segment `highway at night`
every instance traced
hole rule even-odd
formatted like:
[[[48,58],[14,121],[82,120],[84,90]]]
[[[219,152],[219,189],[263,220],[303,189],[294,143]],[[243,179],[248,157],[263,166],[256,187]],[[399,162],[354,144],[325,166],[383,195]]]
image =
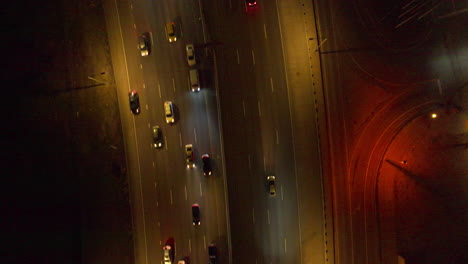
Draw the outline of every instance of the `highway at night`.
[[[384,22],[398,16],[389,5],[364,9],[365,0],[353,4],[329,1],[285,1],[260,1],[251,8],[242,0],[172,1],[127,1],[105,0],[104,7],[127,158],[134,233],[135,263],[162,263],[166,240],[174,249],[173,264],[183,258],[190,263],[208,263],[208,245],[215,243],[217,248],[217,263],[396,263],[406,257],[409,264],[421,255],[405,244],[408,239],[401,230],[418,233],[399,221],[400,215],[385,209],[401,210],[390,186],[398,193],[395,177],[401,170],[399,162],[421,158],[420,152],[397,153],[413,140],[410,123],[428,126],[434,137],[447,134],[446,125],[427,125],[432,119],[424,118],[434,111],[456,123],[448,134],[462,134],[460,113],[461,103],[451,99],[467,81],[466,60],[458,60],[466,35],[454,32],[441,43],[436,38],[454,27],[450,21],[439,20],[439,28],[429,31],[426,24],[414,24],[401,20],[404,33],[391,35],[394,39],[381,39],[379,24],[371,24],[377,13]],[[441,58],[449,52],[448,61],[437,69],[452,65],[452,70],[436,70],[418,66],[433,63],[429,56],[434,49]],[[141,113],[134,114],[130,111],[128,94],[137,90]],[[192,91],[189,69],[198,69],[201,91]],[[155,125],[160,127],[163,139],[162,148],[154,148],[152,129]],[[174,123],[166,123],[164,104],[167,100],[173,102]],[[142,57],[138,39],[146,31],[150,53]],[[213,170],[211,175],[203,175],[202,154],[209,154]],[[195,168],[187,168],[185,147],[193,144]],[[187,64],[186,44],[194,44],[196,65]],[[200,205],[200,226],[193,225],[191,207],[195,203]],[[452,13],[452,8],[438,6],[435,10],[423,9],[438,17]],[[275,195],[269,194],[267,176],[275,176]],[[174,22],[175,38],[171,36],[169,22]],[[462,156],[458,149],[447,156]],[[408,46],[400,44],[411,35]],[[461,166],[452,175],[460,175]],[[453,252],[464,252],[462,246]],[[396,11],[405,4],[398,3]],[[448,219],[439,219],[442,225]],[[446,43],[448,51],[441,48]]]

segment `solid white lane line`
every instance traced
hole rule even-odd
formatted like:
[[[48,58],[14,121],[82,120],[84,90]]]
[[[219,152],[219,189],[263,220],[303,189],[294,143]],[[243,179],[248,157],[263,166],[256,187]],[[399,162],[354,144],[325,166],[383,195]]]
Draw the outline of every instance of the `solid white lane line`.
[[[195,143],[197,143],[197,139],[196,128],[194,128],[194,133]]]
[[[270,83],[272,92],[274,92],[274,86],[272,77],[270,77]]]
[[[158,85],[159,97],[162,98],[161,93],[161,88],[159,82]]]
[[[260,101],[258,101],[258,109],[259,115],[261,118],[261,112]]]
[[[276,134],[276,144],[279,144],[279,139],[278,130],[277,129],[275,130]]]
[[[138,146],[138,138],[136,132],[136,127],[135,120],[133,117],[133,132],[135,137],[136,155],[137,156],[138,172],[139,189],[138,190],[141,202],[142,214],[142,218],[144,241],[145,263],[148,264],[148,249],[147,242],[146,223],[144,211],[145,211],[145,207],[143,193],[141,165],[140,162]],[[129,91],[131,91],[130,79],[128,69],[127,56],[126,58],[125,46],[123,37],[122,28],[119,11],[118,10],[117,0],[114,0],[119,28],[119,33],[122,47],[122,51],[124,59],[125,69],[127,84]]]
[[[252,51],[252,55],[253,65],[255,65],[255,57],[253,49]]]
[[[172,80],[172,81],[174,93],[176,92],[175,81],[173,77]]]
[[[200,195],[202,198],[203,194],[202,189],[202,185],[200,182]]]
[[[270,224],[270,218],[269,209],[267,209],[267,212],[268,224]]]
[[[189,250],[191,253],[191,241],[192,240],[188,239]]]
[[[238,64],[240,64],[240,58],[238,49],[236,49],[237,61]]]
[[[265,39],[269,38],[267,37],[266,24],[264,24],[264,33]]]
[[[281,200],[284,200],[283,191],[283,186],[282,184],[280,190],[281,188]]]
[[[242,102],[243,112],[244,118],[246,116],[245,103],[245,102],[243,99]]]
[[[188,200],[187,192],[187,188],[185,184],[184,188],[185,198],[185,200]]]
[[[182,141],[181,134],[179,131],[179,135],[180,147],[182,147]]]
[[[252,208],[252,216],[253,224],[255,224],[255,210],[256,209]]]
[[[172,189],[170,189],[170,204],[172,205],[173,204],[173,200]]]
[[[205,44],[207,41],[205,30],[204,16],[202,10],[202,5],[200,0],[198,1],[199,3],[199,9],[201,21],[202,30],[204,41]]]

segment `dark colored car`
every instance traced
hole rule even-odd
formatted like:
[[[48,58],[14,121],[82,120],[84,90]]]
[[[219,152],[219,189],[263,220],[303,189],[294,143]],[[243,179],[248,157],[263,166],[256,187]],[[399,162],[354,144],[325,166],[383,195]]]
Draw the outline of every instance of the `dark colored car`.
[[[160,148],[162,147],[163,139],[160,127],[158,126],[153,126],[153,146],[156,148]]]
[[[276,194],[276,183],[275,176],[269,175],[271,176],[267,176],[267,180],[269,188],[269,192],[271,196],[275,196]]]
[[[193,223],[194,227],[196,225],[200,225],[200,209],[198,204],[193,204],[192,207],[192,211]]]
[[[138,93],[134,90],[129,93],[129,98],[130,108],[133,114],[139,114],[140,112],[140,104],[139,97]]]
[[[204,154],[203,156],[202,154],[203,168],[203,173],[205,176],[213,174],[212,173],[212,169],[211,165],[210,156],[208,154]]]
[[[217,248],[215,244],[213,243],[211,243],[208,247],[209,263],[210,264],[216,264],[217,256]]]
[[[139,37],[139,47],[141,56],[148,56],[151,52],[151,43],[150,36],[148,32],[144,32],[146,33],[142,33]]]

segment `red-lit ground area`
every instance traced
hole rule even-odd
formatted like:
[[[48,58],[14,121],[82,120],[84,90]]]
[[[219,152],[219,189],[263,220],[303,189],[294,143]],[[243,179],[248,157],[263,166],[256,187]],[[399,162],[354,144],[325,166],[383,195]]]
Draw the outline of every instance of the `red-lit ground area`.
[[[431,118],[429,113],[416,116],[398,132],[385,154],[384,161],[379,174],[378,195],[378,204],[382,223],[394,227],[396,240],[396,248],[400,255],[405,258],[407,263],[466,263],[468,234],[467,217],[468,164],[466,131],[468,127],[466,111],[461,112],[454,108],[436,109],[437,118]]]
[[[330,160],[325,160],[325,183],[333,186],[326,196],[333,199],[333,227],[336,263],[404,263],[408,264],[437,263],[467,263],[467,192],[467,122],[466,103],[468,71],[466,47],[468,40],[466,31],[459,31],[459,25],[466,23],[466,17],[454,15],[465,7],[461,2],[455,1],[434,5],[420,1],[319,1],[318,11],[321,28],[321,48],[329,124]],[[439,114],[435,120],[429,116],[432,112]]]

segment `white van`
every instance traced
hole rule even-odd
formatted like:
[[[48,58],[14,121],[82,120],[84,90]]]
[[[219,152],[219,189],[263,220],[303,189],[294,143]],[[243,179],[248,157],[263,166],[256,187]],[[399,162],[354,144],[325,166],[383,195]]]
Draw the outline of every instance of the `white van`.
[[[189,71],[189,79],[192,92],[196,92],[200,91],[200,85],[198,71],[197,69],[192,69],[190,70]]]

